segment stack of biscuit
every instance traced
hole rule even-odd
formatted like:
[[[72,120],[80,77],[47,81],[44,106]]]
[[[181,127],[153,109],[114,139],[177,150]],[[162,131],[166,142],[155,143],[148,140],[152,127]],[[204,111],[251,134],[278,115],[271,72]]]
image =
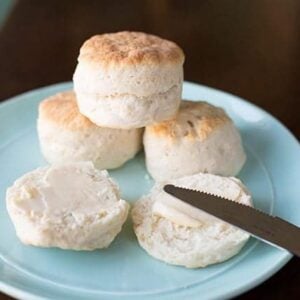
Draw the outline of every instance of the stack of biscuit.
[[[126,32],[97,35],[90,38],[82,45],[73,79],[75,90],[61,93],[42,101],[39,108],[38,130],[42,152],[48,162],[53,163],[84,161],[92,161],[98,169],[110,169],[119,167],[134,156],[141,149],[143,130],[145,126],[144,142],[147,169],[155,180],[160,181],[177,178],[182,176],[205,172],[226,176],[236,175],[246,161],[239,134],[231,120],[223,110],[204,102],[181,101],[183,74],[184,53],[180,47],[173,42],[146,33]]]
[[[247,205],[252,205],[250,193],[237,178],[221,176],[235,176],[241,169],[246,159],[239,133],[224,110],[202,101],[195,102],[181,99],[183,80],[184,53],[180,47],[173,42],[149,34],[128,31],[116,33],[97,35],[89,39],[82,45],[73,79],[75,91],[66,91],[50,97],[41,102],[39,107],[38,132],[42,152],[47,161],[54,165],[65,164],[35,171],[17,182],[9,191],[7,201],[12,218],[18,221],[21,202],[40,201],[39,217],[42,211],[52,224],[52,212],[41,204],[48,202],[53,204],[53,195],[60,195],[61,202],[67,194],[66,208],[57,222],[63,220],[72,229],[77,224],[82,230],[71,233],[85,238],[77,242],[77,237],[66,242],[59,229],[52,234],[56,238],[43,234],[33,238],[24,235],[23,225],[17,231],[21,239],[27,243],[42,246],[56,246],[69,249],[90,249],[107,247],[119,231],[127,216],[128,205],[120,199],[119,192],[111,183],[106,172],[93,170],[94,166],[100,170],[120,167],[139,152],[143,140],[147,170],[156,182],[152,192],[135,203],[132,212],[133,225],[140,245],[151,255],[168,263],[192,267],[201,267],[228,259],[239,251],[250,236],[232,226],[184,206],[163,192],[163,184],[169,183],[213,193]],[[114,211],[122,205],[122,218],[113,225],[109,219],[120,214]],[[67,179],[70,184],[76,181],[77,185],[72,195],[62,182]],[[88,212],[82,202],[86,197],[100,213],[91,208]],[[40,224],[40,219],[26,220],[21,224]],[[102,190],[99,197],[97,191],[101,182]],[[75,207],[76,214],[67,212]],[[46,178],[41,181],[36,174]],[[91,219],[96,226],[90,227]],[[104,191],[110,191],[109,198]],[[96,228],[102,228],[103,234]]]

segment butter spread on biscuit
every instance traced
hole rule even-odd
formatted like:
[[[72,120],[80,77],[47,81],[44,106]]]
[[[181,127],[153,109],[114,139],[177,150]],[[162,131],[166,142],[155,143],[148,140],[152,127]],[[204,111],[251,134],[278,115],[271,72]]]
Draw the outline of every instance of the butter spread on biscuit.
[[[63,165],[59,165],[50,167],[36,188],[28,188],[22,191],[23,197],[23,201],[18,201],[17,205],[20,209],[37,213],[46,213],[53,216],[58,214],[71,212],[74,217],[91,213],[100,212],[112,206],[118,202],[118,193],[112,182],[109,184],[108,176],[99,175],[95,172],[92,163],[87,162],[83,162],[81,168],[78,167],[78,163],[72,163]]]
[[[177,225],[197,228],[205,226],[209,226],[217,220],[217,218],[179,199],[170,195],[163,191],[161,191],[152,206],[152,214],[167,219]],[[207,175],[201,175],[207,178],[204,184],[199,185],[202,182],[190,182],[188,188],[194,189],[221,196],[234,201],[241,202],[246,205],[249,205],[251,197],[245,189],[235,177],[225,178],[219,176]],[[176,180],[184,182],[184,178]]]

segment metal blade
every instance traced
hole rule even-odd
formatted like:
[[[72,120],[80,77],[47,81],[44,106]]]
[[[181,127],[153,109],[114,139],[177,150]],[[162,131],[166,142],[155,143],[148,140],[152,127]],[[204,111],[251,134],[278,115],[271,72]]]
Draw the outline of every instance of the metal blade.
[[[273,217],[251,207],[214,195],[199,191],[196,191],[171,185],[165,185],[164,188],[165,192],[195,207],[204,211],[249,233],[254,236],[267,242],[285,249],[298,256],[300,256],[300,228],[277,217]]]

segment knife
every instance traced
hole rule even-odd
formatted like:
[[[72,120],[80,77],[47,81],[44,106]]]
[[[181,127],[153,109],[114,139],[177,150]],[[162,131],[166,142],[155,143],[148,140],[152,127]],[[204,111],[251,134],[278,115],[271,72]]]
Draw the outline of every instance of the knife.
[[[195,207],[212,215],[245,231],[259,239],[278,247],[285,249],[299,257],[300,255],[300,228],[282,219],[268,215],[254,208],[221,197],[207,193],[183,188],[168,184],[164,186],[164,191],[173,196]]]

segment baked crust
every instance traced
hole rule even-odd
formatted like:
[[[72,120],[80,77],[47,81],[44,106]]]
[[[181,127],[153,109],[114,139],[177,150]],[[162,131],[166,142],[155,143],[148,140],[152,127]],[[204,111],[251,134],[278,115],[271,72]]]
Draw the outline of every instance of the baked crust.
[[[99,65],[107,67],[117,65],[126,65],[130,66],[140,64],[153,65],[173,63],[178,64],[183,64],[184,60],[184,54],[182,50],[178,45],[171,41],[163,39],[157,36],[148,34],[141,32],[136,32],[124,31],[121,32],[96,35],[85,41],[80,50],[80,54],[77,61],[81,62]]]

